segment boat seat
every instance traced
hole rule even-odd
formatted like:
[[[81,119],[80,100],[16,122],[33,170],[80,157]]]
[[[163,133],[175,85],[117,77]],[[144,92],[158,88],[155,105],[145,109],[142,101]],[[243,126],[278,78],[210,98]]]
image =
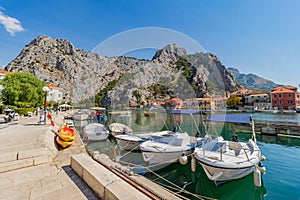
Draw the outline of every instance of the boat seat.
[[[229,141],[229,149],[234,151],[236,156],[238,156],[242,148],[241,144],[239,142]]]

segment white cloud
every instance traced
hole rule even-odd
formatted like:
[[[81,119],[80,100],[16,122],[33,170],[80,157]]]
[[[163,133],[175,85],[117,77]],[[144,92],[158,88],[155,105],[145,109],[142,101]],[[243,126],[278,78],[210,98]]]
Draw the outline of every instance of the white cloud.
[[[6,31],[10,33],[13,37],[15,33],[15,32],[19,32],[24,31],[23,27],[21,25],[20,21],[15,18],[13,18],[4,14],[4,13],[0,11],[0,23],[5,26]]]

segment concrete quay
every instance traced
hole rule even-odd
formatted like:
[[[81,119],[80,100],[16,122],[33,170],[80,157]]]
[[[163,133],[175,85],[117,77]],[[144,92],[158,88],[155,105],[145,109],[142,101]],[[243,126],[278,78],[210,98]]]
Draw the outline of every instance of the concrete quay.
[[[53,128],[48,125],[37,125],[38,117],[34,116],[30,118],[22,118],[18,121],[15,121],[8,124],[0,121],[0,199],[30,199],[28,200],[38,199],[95,199],[180,199],[179,198],[161,187],[151,182],[144,177],[135,175],[133,179],[137,179],[141,182],[151,185],[152,191],[156,191],[156,194],[152,194],[151,190],[147,190],[145,186],[139,186],[132,181],[128,181],[120,176],[94,160],[86,153],[85,148],[78,134],[73,145],[65,149],[58,147],[54,140],[55,134],[59,125],[63,123],[63,115],[53,116],[54,120],[57,126]],[[106,156],[103,161],[108,162]]]

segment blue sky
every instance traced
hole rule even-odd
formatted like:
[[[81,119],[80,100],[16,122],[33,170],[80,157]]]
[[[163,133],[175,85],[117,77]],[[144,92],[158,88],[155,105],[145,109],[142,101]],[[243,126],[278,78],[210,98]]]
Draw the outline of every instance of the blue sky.
[[[195,40],[208,51],[216,55],[224,65],[238,68],[243,73],[253,73],[264,77],[280,84],[288,84],[296,86],[300,83],[299,72],[300,54],[300,0],[268,0],[262,1],[254,0],[250,1],[230,0],[226,1],[208,0],[192,0],[188,1],[172,0],[153,0],[149,1],[133,0],[106,1],[94,0],[61,1],[55,0],[44,1],[24,0],[1,0],[0,5],[0,65],[5,66],[18,55],[25,45],[39,35],[47,35],[54,38],[64,38],[73,43],[76,48],[91,51],[100,43],[117,34],[131,29],[147,27],[158,27],[173,30],[183,34]]]

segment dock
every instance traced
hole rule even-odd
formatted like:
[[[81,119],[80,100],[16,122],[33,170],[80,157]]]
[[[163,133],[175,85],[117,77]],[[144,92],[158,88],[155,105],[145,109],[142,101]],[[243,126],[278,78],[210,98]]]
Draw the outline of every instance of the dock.
[[[255,131],[262,134],[263,135],[282,136],[291,137],[299,137],[300,139],[300,124],[296,123],[287,122],[275,123],[269,123],[255,122]],[[245,125],[240,124],[236,125],[235,126],[241,131],[247,131],[251,132],[251,128],[249,125]]]
[[[112,161],[105,154],[97,154],[93,155],[94,159],[87,153],[81,139],[77,133],[75,141],[71,146],[65,149],[60,148],[55,142],[54,139],[56,129],[49,125],[37,125],[38,117],[34,116],[30,118],[22,118],[18,121],[15,121],[8,124],[4,123],[0,123],[0,193],[1,199],[41,199],[45,200],[50,199],[123,199],[181,199],[180,197],[147,179],[145,177],[129,172],[123,173],[127,170],[117,170],[122,168]],[[54,116],[54,120],[57,125],[63,124],[64,115]]]

